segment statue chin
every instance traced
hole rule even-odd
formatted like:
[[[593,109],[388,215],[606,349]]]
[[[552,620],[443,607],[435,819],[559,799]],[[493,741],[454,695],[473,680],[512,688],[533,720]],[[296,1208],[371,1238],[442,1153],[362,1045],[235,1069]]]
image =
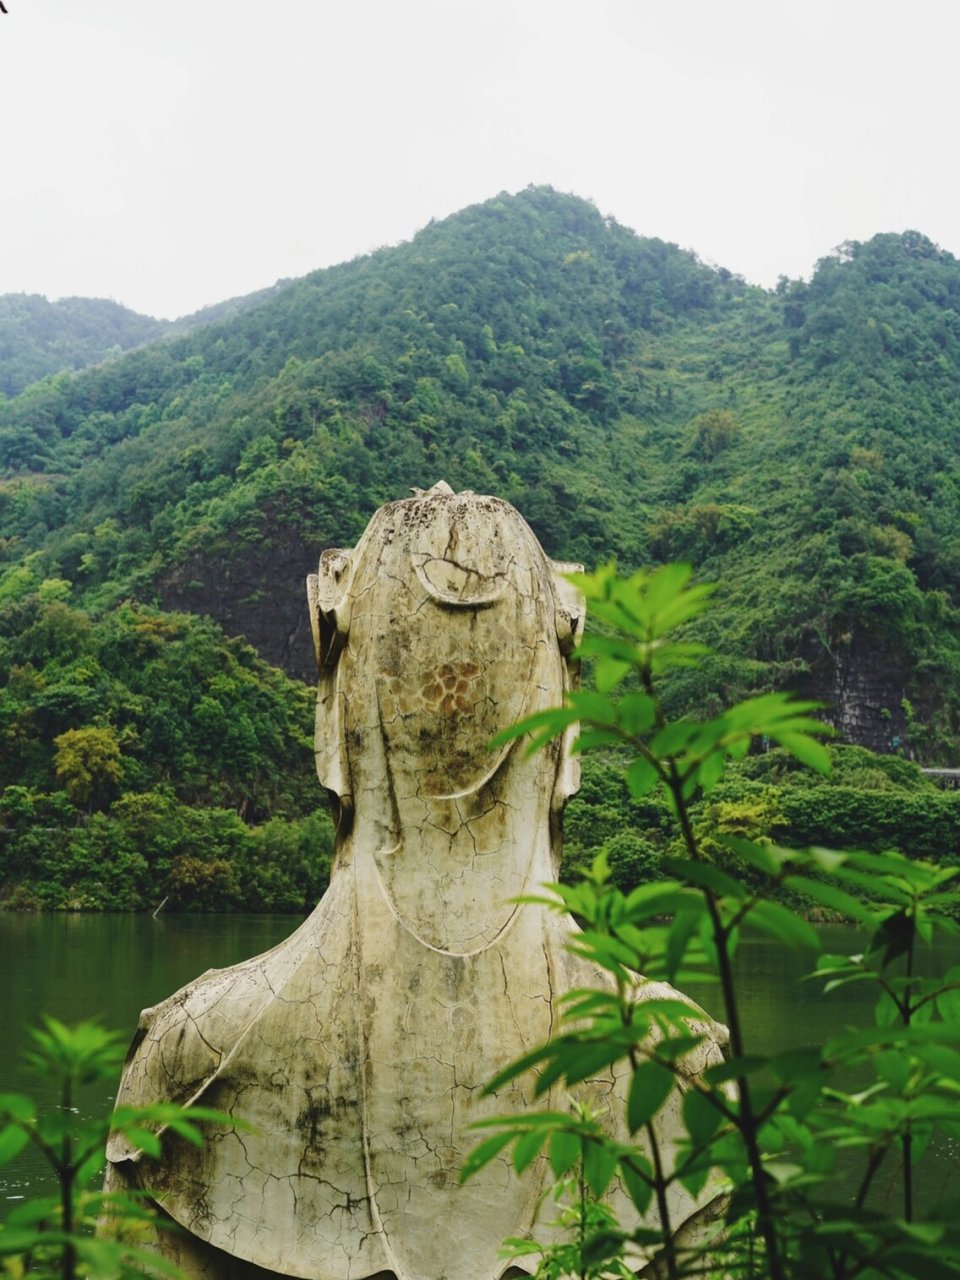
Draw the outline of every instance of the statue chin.
[[[500,499],[453,491],[442,483],[377,511],[356,548],[326,551],[308,585],[318,666],[316,749],[318,775],[340,808],[331,886],[310,918],[279,948],[230,969],[210,972],[143,1015],[117,1104],[199,1100],[246,1121],[251,1131],[222,1130],[198,1150],[167,1134],[162,1160],[153,1162],[115,1136],[108,1149],[108,1186],[145,1186],[187,1234],[158,1238],[154,1247],[196,1277],[287,1275],[322,1280],[496,1280],[521,1273],[496,1256],[503,1238],[529,1235],[551,1177],[544,1160],[517,1180],[507,1159],[495,1160],[463,1187],[458,1172],[474,1142],[470,1123],[528,1105],[520,1084],[485,1099],[480,1090],[497,1070],[550,1036],[564,992],[601,981],[566,945],[576,932],[574,921],[514,899],[558,874],[560,813],[579,780],[566,740],[529,756],[516,744],[491,751],[494,734],[532,712],[558,704],[578,678],[571,654],[583,624],[583,609],[561,566],[550,561],[517,511]],[[610,1074],[583,1089],[614,1116],[621,1113],[626,1080]],[[723,1029],[713,1024],[691,1072],[719,1059]],[[626,1227],[638,1224],[628,1198],[616,1186],[610,1196]],[[672,1207],[674,1222],[697,1213],[700,1205],[691,1198]],[[668,1113],[659,1120],[668,1147],[679,1118]]]

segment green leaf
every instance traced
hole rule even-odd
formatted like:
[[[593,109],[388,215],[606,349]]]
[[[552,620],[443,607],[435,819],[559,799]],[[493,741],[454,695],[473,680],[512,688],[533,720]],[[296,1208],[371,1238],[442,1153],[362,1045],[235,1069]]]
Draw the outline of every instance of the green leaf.
[[[631,670],[631,664],[618,659],[604,656],[597,659],[594,669],[594,682],[599,693],[604,694],[608,693],[618,685]]]
[[[634,692],[626,695],[621,699],[617,711],[619,724],[630,736],[637,736],[645,732],[653,725],[655,719],[656,705],[651,697],[641,692]]]
[[[678,1028],[687,1029],[691,1020],[703,1022],[703,1011],[690,1002],[674,996],[643,997],[644,987],[640,986],[638,994],[638,1003],[637,1008],[664,1029]]]
[[[820,1051],[816,1048],[804,1048],[788,1051],[771,1059],[770,1066],[772,1071],[790,1090],[785,1104],[794,1120],[801,1120],[820,1102],[829,1078],[829,1072],[825,1069]],[[777,1118],[784,1119],[782,1110]]]
[[[703,1073],[703,1080],[714,1086],[722,1084],[727,1081],[749,1076],[757,1073],[767,1068],[769,1062],[768,1058],[756,1055],[745,1055],[737,1058],[733,1058],[706,1069]]]
[[[820,947],[819,935],[813,927],[780,903],[766,900],[756,903],[748,915],[746,923],[762,930],[797,951],[818,951]]]
[[[685,859],[664,858],[662,864],[663,868],[680,880],[687,880],[701,888],[709,889],[719,896],[729,896],[738,901],[747,897],[747,890],[734,878],[711,864]]]
[[[634,644],[620,637],[612,636],[602,636],[595,633],[584,635],[577,648],[576,657],[604,657],[618,660],[629,667],[633,666],[637,663],[638,651]]]
[[[634,948],[623,943],[614,933],[592,928],[581,930],[580,934],[575,936],[575,943],[580,954],[588,952],[601,964],[614,970],[618,964],[631,967],[637,960]]]
[[[617,1146],[605,1140],[599,1139],[585,1144],[583,1160],[584,1175],[591,1190],[598,1198],[604,1194],[612,1179],[618,1163],[619,1153]]]
[[[696,1164],[680,1175],[678,1180],[694,1200],[698,1198],[709,1180],[711,1170],[707,1165]]]
[[[960,1051],[944,1045],[932,1044],[916,1046],[913,1051],[916,1057],[948,1080],[954,1083],[960,1083]]]
[[[645,1214],[653,1198],[653,1187],[647,1179],[652,1175],[649,1163],[636,1152],[628,1157],[621,1155],[619,1166],[619,1175],[633,1203],[641,1215]]]
[[[736,854],[743,862],[769,876],[777,876],[783,867],[797,856],[793,850],[784,849],[771,845],[762,845],[737,837],[724,835],[718,839],[722,845]]]
[[[809,701],[794,701],[788,693],[775,692],[760,695],[743,701],[727,709],[722,716],[730,730],[747,731],[753,734],[771,734],[776,727],[784,728],[784,720],[788,721],[805,712],[816,708],[819,704]],[[828,728],[824,726],[825,733]]]
[[[625,1242],[628,1238],[624,1232],[603,1229],[595,1231],[587,1237],[582,1246],[581,1253],[583,1264],[587,1267],[589,1276],[596,1274],[595,1268],[607,1260],[620,1256]]]
[[[52,1197],[39,1197],[22,1203],[13,1208],[7,1215],[7,1222],[10,1227],[23,1227],[34,1226],[50,1218],[59,1211],[59,1200]]]
[[[162,1149],[161,1141],[157,1134],[141,1126],[131,1125],[124,1127],[123,1131],[126,1138],[141,1151],[150,1157],[159,1157]],[[183,1134],[197,1146],[202,1140],[192,1125],[181,1126],[172,1121],[170,1127],[181,1133],[185,1127],[190,1132]]]
[[[572,708],[581,720],[604,727],[614,727],[617,722],[616,710],[613,702],[601,694],[590,690],[578,690],[569,694],[569,701]]]
[[[643,757],[638,757],[627,768],[625,777],[628,788],[633,799],[637,800],[643,798],[659,780],[659,774],[655,765]]]
[[[553,1056],[555,1050],[553,1044],[546,1044],[537,1047],[509,1064],[484,1085],[483,1092],[487,1094],[495,1093],[500,1087],[546,1059]]]
[[[540,1128],[535,1128],[529,1130],[519,1137],[515,1143],[512,1158],[513,1165],[517,1173],[522,1173],[538,1156],[548,1136],[548,1130]]]
[[[944,976],[945,985],[951,984],[936,997],[937,1010],[945,1020],[960,1023],[960,967],[951,967]]]
[[[515,1135],[511,1131],[496,1134],[478,1143],[469,1154],[460,1171],[459,1180],[462,1184],[497,1156],[513,1139]]]
[[[880,925],[871,941],[869,949],[871,953],[879,951],[883,953],[881,963],[885,966],[907,952],[914,943],[916,931],[914,917],[907,909],[890,914]]]
[[[35,1116],[35,1106],[33,1102],[28,1096],[17,1093],[1,1093],[0,1098],[0,1117],[7,1117],[29,1123],[33,1121]]]
[[[653,614],[668,608],[680,598],[693,573],[692,564],[678,562],[666,564],[645,578],[636,575],[630,581],[630,587],[635,591],[640,588],[643,594],[643,609],[645,613]]]
[[[607,729],[582,728],[573,745],[574,754],[585,754],[600,747],[622,745],[622,739],[618,732]]]
[[[559,1000],[564,1005],[563,1014],[564,1019],[581,1019],[591,1014],[604,1013],[618,1017],[620,1004],[618,997],[613,992],[596,991],[588,989],[574,989],[560,995]]]
[[[650,745],[651,753],[661,759],[678,755],[685,750],[692,739],[700,731],[700,726],[690,721],[676,721],[664,726],[655,736]]]
[[[843,915],[848,918],[860,922],[874,924],[874,915],[863,902],[834,885],[805,876],[790,875],[784,878],[784,885]]]
[[[36,1247],[40,1242],[39,1234],[32,1230],[8,1226],[4,1227],[0,1224],[0,1257],[13,1255],[24,1254],[29,1250]],[[64,1242],[64,1238],[58,1234],[44,1231],[42,1240],[48,1246]]]
[[[691,1137],[697,1145],[704,1145],[711,1139],[723,1122],[724,1117],[720,1108],[699,1088],[690,1088],[684,1096],[682,1111],[685,1126]]]
[[[701,584],[690,588],[660,605],[654,605],[648,595],[648,604],[653,614],[651,630],[654,638],[661,636],[702,613],[707,605],[709,595],[715,590],[715,584]],[[675,566],[665,566],[670,569]]]
[[[18,1124],[12,1124],[0,1130],[0,1164],[4,1164],[20,1153],[29,1141],[29,1133],[27,1129]]]
[[[653,1061],[639,1063],[633,1074],[627,1101],[627,1119],[629,1131],[632,1135],[648,1123],[664,1104],[676,1086],[675,1074],[667,1067]]]
[[[625,903],[625,918],[635,921],[682,910],[687,899],[691,900],[689,905],[695,909],[702,903],[701,895],[683,889],[674,880],[638,885],[627,897]]]
[[[507,1237],[503,1243],[505,1255],[511,1257],[525,1256],[544,1253],[544,1247],[535,1241],[516,1237]]]
[[[926,883],[927,867],[921,862],[915,862],[896,851],[888,851],[882,854],[861,850],[853,850],[844,854],[845,864],[872,875],[899,876],[908,882],[916,881],[916,888],[923,889],[928,887]]]
[[[657,1053],[659,1057],[674,1064],[697,1048],[705,1040],[705,1034],[692,1032],[685,1034],[672,1034],[657,1043]]]
[[[574,1165],[580,1157],[581,1151],[581,1139],[579,1135],[564,1129],[555,1129],[551,1135],[550,1140],[549,1157],[552,1170],[557,1179],[562,1178]]]
[[[952,1047],[960,1043],[960,1028],[942,1023],[931,1023],[906,1027],[894,1019],[889,1022],[869,1028],[844,1032],[829,1041],[823,1051],[824,1061],[856,1061],[865,1051],[891,1047],[899,1051],[927,1044],[945,1044]],[[887,997],[890,1007],[895,1010],[894,1002]]]
[[[477,1130],[504,1126],[515,1131],[534,1129],[548,1130],[569,1127],[571,1123],[571,1116],[568,1112],[552,1111],[529,1111],[513,1114],[490,1117],[473,1122],[469,1128]]]
[[[151,1251],[134,1247],[128,1244],[116,1244],[111,1241],[83,1238],[77,1242],[78,1253],[87,1264],[85,1271],[92,1276],[131,1273],[158,1273],[174,1280],[182,1280],[183,1273],[179,1267],[169,1260]]]
[[[694,642],[667,642],[660,640],[654,648],[651,657],[651,670],[657,674],[675,667],[694,667],[699,665],[699,659],[712,653],[709,646]]]
[[[877,1075],[897,1092],[902,1092],[906,1085],[910,1075],[910,1060],[903,1054],[893,1050],[883,1050],[874,1055],[873,1062]]]
[[[591,1077],[625,1055],[626,1047],[608,1040],[595,1043],[589,1043],[569,1050],[564,1057],[564,1069],[563,1074],[570,1085]]]
[[[706,757],[696,773],[696,780],[705,794],[709,794],[714,788],[722,776],[726,766],[725,754],[719,750]]]
[[[525,735],[541,729],[548,731],[548,738],[563,732],[569,725],[575,723],[580,717],[580,713],[571,706],[550,709],[535,713],[497,733],[488,744],[490,748],[496,748]]]
[[[822,774],[827,775],[831,772],[831,760],[828,748],[804,733],[782,732],[771,731],[770,736],[780,742],[781,746],[802,763]]]
[[[696,930],[702,915],[706,908],[706,901],[702,899],[696,909],[677,911],[667,933],[666,957],[666,966],[668,981],[673,982],[684,960],[690,941]]]

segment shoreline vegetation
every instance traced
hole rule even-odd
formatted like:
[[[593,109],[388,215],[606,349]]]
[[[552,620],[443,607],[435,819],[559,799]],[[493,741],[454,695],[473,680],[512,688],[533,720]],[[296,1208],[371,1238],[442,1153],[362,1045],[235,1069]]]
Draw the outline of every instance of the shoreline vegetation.
[[[315,775],[310,728],[315,694],[263,661],[249,645],[225,635],[211,620],[125,604],[99,618],[66,603],[69,585],[52,580],[0,602],[0,728],[4,747],[0,769],[0,906],[10,909],[153,910],[165,897],[171,910],[296,912],[310,909],[327,883],[334,828]]]
[[[199,912],[306,913],[313,909],[327,886],[334,841],[333,823],[325,807],[250,824],[235,809],[198,807],[180,802],[170,787],[120,795],[101,810],[79,810],[64,792],[9,786],[0,793],[0,911],[130,911]],[[709,797],[692,806],[693,818],[720,865],[725,857],[719,841],[730,837],[777,845],[851,848],[878,853],[896,851],[947,867],[960,861],[960,792],[942,790],[912,762],[851,746],[830,745],[832,772],[828,779],[803,771],[779,748],[734,762]],[[663,878],[663,860],[676,856],[679,833],[667,806],[656,795],[632,800],[623,780],[622,760],[614,752],[584,758],[581,790],[567,806],[561,879],[573,883],[603,852],[615,887],[627,893],[640,884]],[[837,923],[844,917],[798,899],[790,905],[814,923]],[[307,771],[314,794],[319,789]]]

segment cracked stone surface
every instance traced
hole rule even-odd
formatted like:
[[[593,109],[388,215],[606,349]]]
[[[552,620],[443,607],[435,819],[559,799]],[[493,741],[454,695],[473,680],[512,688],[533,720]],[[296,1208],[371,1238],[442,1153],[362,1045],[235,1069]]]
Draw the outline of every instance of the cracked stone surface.
[[[199,1150],[166,1133],[163,1159],[154,1162],[115,1134],[108,1145],[108,1187],[143,1186],[187,1234],[160,1236],[154,1245],[194,1277],[258,1277],[268,1273],[324,1280],[484,1280],[523,1274],[496,1256],[504,1237],[529,1235],[551,1175],[544,1159],[518,1180],[504,1157],[461,1188],[457,1171],[475,1142],[470,1122],[528,1106],[525,1086],[508,1086],[494,1098],[481,1098],[481,1086],[503,1065],[549,1037],[565,990],[606,983],[604,976],[564,949],[577,925],[538,906],[519,907],[510,899],[557,876],[560,814],[579,779],[567,740],[527,757],[521,744],[489,751],[489,738],[521,717],[557,704],[578,674],[569,657],[583,624],[582,603],[543,551],[518,512],[499,499],[452,491],[444,483],[378,510],[355,549],[326,551],[308,585],[319,669],[316,738],[317,769],[338,813],[337,847],[329,889],[307,922],[274,950],[226,970],[212,970],[143,1015],[124,1072],[117,1104],[199,1101],[247,1121],[251,1130],[216,1129]],[[626,1071],[590,1082],[584,1098],[622,1116]],[[718,1057],[723,1031],[697,1010],[711,1036],[686,1066],[691,1074]],[[700,1207],[677,1189],[672,1220],[689,1220]],[[675,1107],[657,1121],[667,1146],[680,1129]],[[626,1225],[637,1219],[617,1186],[611,1196]],[[545,1105],[566,1105],[556,1089]]]

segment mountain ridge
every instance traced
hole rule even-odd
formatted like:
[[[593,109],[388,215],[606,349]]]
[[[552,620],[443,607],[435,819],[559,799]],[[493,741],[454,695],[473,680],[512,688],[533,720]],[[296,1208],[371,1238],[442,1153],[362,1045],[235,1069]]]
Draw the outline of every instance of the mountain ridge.
[[[822,261],[811,279],[766,291],[662,241],[638,237],[578,198],[534,188],[485,202],[424,228],[412,240],[281,285],[238,313],[139,349],[102,368],[35,386],[0,411],[0,462],[7,470],[0,501],[11,568],[25,556],[74,582],[82,600],[99,609],[130,595],[213,616],[302,679],[311,675],[306,618],[291,575],[323,547],[355,540],[374,507],[442,474],[455,486],[494,491],[516,503],[552,555],[592,563],[614,553],[628,566],[684,557],[723,583],[710,636],[719,652],[707,676],[709,698],[789,682],[837,704],[836,719],[858,741],[887,750],[905,749],[919,722],[933,731],[928,756],[956,742],[960,663],[950,634],[960,598],[960,502],[956,450],[960,420],[960,265],[919,233],[883,234]],[[934,699],[917,673],[934,671],[947,696]]]

